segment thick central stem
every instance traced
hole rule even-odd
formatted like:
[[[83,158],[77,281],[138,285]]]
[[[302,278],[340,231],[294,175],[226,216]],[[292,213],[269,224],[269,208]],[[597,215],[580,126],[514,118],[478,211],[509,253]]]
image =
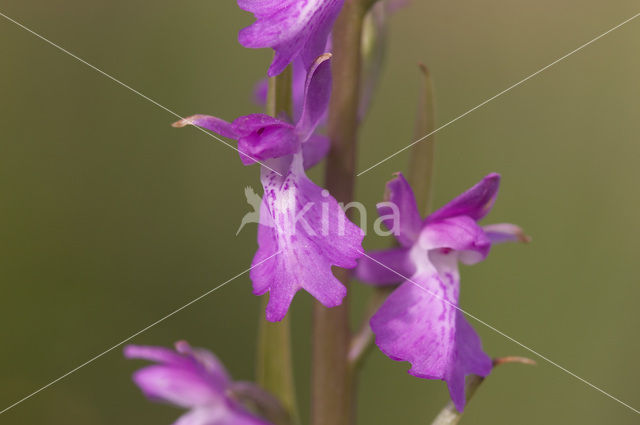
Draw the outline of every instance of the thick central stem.
[[[346,0],[343,8],[333,28],[333,53],[332,66],[333,86],[329,112],[329,135],[331,146],[327,161],[325,186],[338,201],[346,204],[353,199],[358,121],[357,117],[359,97],[361,56],[361,34],[366,2],[362,0]],[[312,387],[311,425],[347,425],[351,423],[354,411],[352,380],[348,360],[350,338],[348,297],[344,298],[342,305],[329,309],[316,302],[314,306],[313,338]],[[347,286],[350,279],[349,270],[335,269],[335,275]]]

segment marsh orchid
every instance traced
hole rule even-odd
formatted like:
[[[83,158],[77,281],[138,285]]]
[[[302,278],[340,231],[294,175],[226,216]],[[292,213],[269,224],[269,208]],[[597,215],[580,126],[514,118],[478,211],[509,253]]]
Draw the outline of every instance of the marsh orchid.
[[[344,0],[238,0],[238,7],[254,14],[256,21],[250,26],[241,30],[238,36],[238,40],[244,47],[253,48],[272,48],[276,53],[268,72],[269,77],[278,75],[295,59],[299,57],[308,69],[317,57],[323,53],[334,22],[343,5]]]
[[[175,351],[162,347],[129,345],[124,350],[125,357],[132,359],[144,359],[158,363],[143,368],[134,373],[133,380],[147,397],[155,401],[165,402],[190,410],[179,418],[173,425],[269,425],[267,422],[255,416],[229,395],[233,384],[230,376],[216,356],[206,350],[192,347],[183,340],[175,344]]]
[[[346,288],[332,273],[331,267],[353,268],[361,254],[362,230],[347,219],[342,209],[330,194],[312,182],[305,174],[305,169],[326,154],[326,139],[312,135],[328,105],[331,84],[330,55],[320,56],[313,64],[306,79],[303,105],[299,120],[294,124],[262,114],[257,114],[241,117],[230,123],[211,116],[196,115],[177,122],[175,126],[180,127],[190,124],[200,126],[226,137],[237,140],[241,159],[246,166],[261,161],[261,180],[264,190],[258,229],[258,250],[254,258],[251,271],[254,294],[259,295],[270,292],[265,316],[271,321],[280,321],[286,314],[296,292],[301,289],[306,290],[325,306],[332,307],[339,305],[346,294]]]
[[[355,274],[360,280],[375,285],[382,285],[403,282],[388,298],[369,321],[376,338],[376,344],[390,359],[411,362],[409,373],[421,378],[446,380],[452,400],[459,411],[465,407],[465,376],[471,374],[486,376],[492,371],[491,358],[483,351],[480,339],[458,307],[460,284],[458,263],[474,264],[485,259],[493,243],[525,239],[521,229],[513,224],[501,224],[482,227],[477,224],[491,209],[496,199],[500,178],[499,174],[489,174],[474,186],[423,220],[420,216],[412,190],[401,173],[387,184],[387,202],[379,204],[378,209],[381,218],[392,217],[391,206],[397,207],[399,214],[398,222],[387,221],[387,227],[393,228],[399,246],[388,250],[369,252],[360,260]]]

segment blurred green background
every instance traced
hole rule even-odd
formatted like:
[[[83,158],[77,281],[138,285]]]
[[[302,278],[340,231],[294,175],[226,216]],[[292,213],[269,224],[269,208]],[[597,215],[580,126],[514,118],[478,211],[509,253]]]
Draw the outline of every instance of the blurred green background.
[[[234,236],[242,215],[249,210],[242,190],[247,184],[259,189],[258,167],[243,167],[234,151],[194,129],[175,130],[169,126],[174,117],[0,17],[0,125],[0,276],[0,410],[248,267],[256,246],[254,224]],[[640,119],[640,20],[630,23],[437,134],[436,205],[440,205],[493,170],[504,175],[499,199],[487,222],[513,221],[523,226],[534,239],[531,245],[498,246],[486,262],[463,270],[463,308],[633,406],[640,406],[638,280],[640,181]],[[420,60],[430,67],[435,82],[438,122],[444,123],[638,12],[637,1],[487,1],[416,0],[393,18],[386,69],[376,100],[362,132],[358,167],[362,170],[412,141]],[[180,114],[209,113],[229,119],[258,110],[251,102],[252,86],[265,72],[272,52],[244,49],[236,42],[236,32],[253,20],[230,0],[145,1],[141,0],[2,1],[1,11]],[[497,369],[467,408],[464,424],[638,424],[638,415],[542,360],[537,367],[509,365]],[[124,360],[118,348],[1,416],[5,424],[171,424],[181,411],[146,401],[129,379],[140,363]],[[259,300],[251,294],[249,276],[244,276],[133,340],[137,343],[167,345],[181,338],[216,351],[237,379],[252,379]],[[428,424],[449,397],[443,382],[419,380],[404,373],[408,365],[391,361],[376,350],[367,361],[360,385],[359,424]],[[310,296],[299,293],[292,310],[297,381],[303,417],[308,417]],[[405,152],[357,179],[357,198],[372,209],[392,172],[406,170],[408,156]],[[530,355],[524,349],[472,320],[490,355]],[[368,290],[358,286],[352,291],[356,314],[362,307]],[[370,235],[366,247],[382,247],[387,241]],[[311,174],[321,182],[321,168]]]

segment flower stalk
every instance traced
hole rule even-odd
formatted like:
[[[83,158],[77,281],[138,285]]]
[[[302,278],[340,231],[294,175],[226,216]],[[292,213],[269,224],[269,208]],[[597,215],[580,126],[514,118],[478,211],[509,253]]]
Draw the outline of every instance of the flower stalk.
[[[264,296],[261,304],[258,334],[258,347],[256,371],[256,382],[263,388],[276,397],[283,406],[292,422],[297,423],[298,419],[296,403],[292,356],[289,318],[285,317],[282,321],[273,323],[265,320],[264,313],[268,299]],[[291,115],[291,67],[287,67],[280,75],[269,79],[269,88],[267,100],[267,113],[272,116]]]
[[[434,166],[435,148],[434,134],[414,146],[411,151],[409,171],[407,180],[414,189],[414,192],[419,211],[423,214],[430,213],[432,206]],[[419,99],[416,123],[415,128],[415,137],[418,139],[433,132],[435,128],[435,112],[432,80],[428,68],[423,64],[419,64],[419,68],[422,75],[422,82],[421,95]]]
[[[369,323],[370,319],[384,302],[388,296],[396,288],[393,286],[385,286],[374,289],[370,297],[363,321],[358,330],[352,337],[349,352],[349,363],[353,373],[357,372],[363,361],[373,346],[374,336]]]
[[[452,402],[448,402],[446,406],[442,409],[431,425],[457,425],[462,418],[462,413],[457,410]],[[466,397],[467,403],[469,402],[479,387],[487,379],[476,375],[472,375],[468,377],[466,384]],[[497,358],[493,359],[493,367],[508,363],[518,363],[530,365],[536,365],[536,362],[530,359],[523,357],[510,356],[508,357]]]
[[[333,28],[333,61],[332,65],[333,85],[329,111],[328,133],[330,141],[330,149],[326,165],[325,186],[338,202],[349,203],[353,197],[355,173],[361,64],[361,38],[363,22],[367,7],[368,0],[346,0]],[[351,334],[349,326],[349,301],[347,295],[340,306],[328,309],[316,302],[313,313],[313,340],[311,425],[346,425],[351,424],[355,413],[352,375],[349,368],[348,357]],[[336,269],[335,274],[343,284],[348,285],[350,278],[350,271],[343,269]]]

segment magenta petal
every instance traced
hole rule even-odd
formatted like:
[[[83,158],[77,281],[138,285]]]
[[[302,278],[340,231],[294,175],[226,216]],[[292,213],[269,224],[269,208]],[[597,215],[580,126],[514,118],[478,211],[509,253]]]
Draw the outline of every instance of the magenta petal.
[[[125,347],[125,356],[131,358],[140,358],[160,362],[160,364],[146,367],[136,372],[133,379],[147,397],[153,400],[166,402],[191,410],[180,417],[173,425],[269,425],[248,412],[236,400],[229,397],[227,392],[231,384],[231,380],[224,367],[217,357],[207,350],[191,347],[186,341],[181,341],[176,344],[176,352],[160,347],[134,346]]]
[[[457,309],[459,286],[457,272],[452,271],[443,277],[433,272],[424,271],[403,284],[391,294],[371,320],[371,327],[376,337],[376,344],[391,359],[399,361],[407,361],[411,363],[410,374],[421,378],[445,380],[449,386],[452,399],[459,411],[464,408],[464,377],[469,374],[487,375],[491,369],[491,360],[482,350],[479,339]]]
[[[267,169],[261,170],[264,195],[260,213],[261,217],[258,232],[258,250],[254,258],[251,274],[255,294],[261,295],[269,291],[269,301],[266,313],[268,321],[279,321],[284,317],[295,294],[299,289],[304,289],[324,305],[330,308],[339,305],[346,294],[346,289],[333,275],[331,267],[354,268],[361,253],[362,231],[347,219],[342,209],[330,195],[307,178],[302,167],[302,159],[300,153],[294,155],[289,172],[281,176]]]
[[[268,16],[278,9],[288,6],[291,4],[296,2],[298,0],[237,0],[238,7],[243,10],[251,12],[258,17]]]
[[[202,115],[198,114],[183,119],[172,124],[173,127],[180,128],[189,125],[193,125],[207,129],[215,133],[227,138],[237,139],[239,135],[236,132],[232,124],[219,118],[207,115]]]
[[[187,408],[198,406],[214,402],[222,399],[224,389],[211,386],[206,380],[203,375],[199,374],[197,370],[186,368],[179,368],[168,366],[153,365],[144,368],[136,372],[133,377],[135,382],[141,389],[146,396],[154,400],[163,401]]]
[[[293,115],[293,122],[299,122],[304,105],[305,90],[307,77],[307,68],[300,58],[292,62],[292,93]],[[326,120],[326,112],[324,117]]]
[[[330,145],[329,140],[326,136],[317,135],[313,134],[302,146],[303,160],[304,168],[307,169],[311,168],[325,158],[329,150]]]
[[[489,213],[495,201],[499,187],[500,179],[500,174],[492,173],[483,178],[480,182],[475,185],[426,218],[426,222],[429,223],[448,218],[458,216],[467,216],[477,221],[481,219]]]
[[[187,125],[194,125],[205,128],[225,137],[233,138],[238,141],[238,149],[242,161],[246,166],[259,161],[288,155],[298,150],[299,140],[291,124],[264,114],[253,114],[240,117],[230,123],[212,116],[202,115],[195,115],[184,119],[173,124],[174,127],[183,127]]]
[[[411,279],[414,283],[407,281],[392,293],[370,321],[371,327],[376,337],[376,344],[391,359],[411,362],[410,373],[423,378],[444,379],[451,364],[455,341],[455,309],[452,305],[457,305],[459,287],[448,282],[443,282],[436,273],[415,276]]]
[[[258,131],[262,128],[273,126],[294,128],[292,125],[281,120],[265,114],[249,114],[251,115],[242,116],[235,119],[232,124],[234,131],[237,133],[238,137],[245,136]]]
[[[317,24],[314,29],[308,32],[309,36],[304,47],[300,53],[300,57],[307,68],[312,64],[319,55],[323,53],[331,50],[331,45],[330,36],[334,22],[338,15],[344,3],[344,0],[316,0],[319,2],[325,2],[324,8],[320,9],[316,17]]]
[[[473,374],[485,377],[491,373],[492,367],[492,360],[483,350],[480,338],[471,325],[470,325],[462,312],[456,311],[456,356],[454,361],[454,365],[446,379],[451,398],[458,411],[462,412],[466,404],[465,383],[466,375]]]
[[[308,73],[305,84],[303,109],[301,117],[296,126],[302,142],[309,138],[324,115],[328,107],[331,90],[331,81],[330,54],[324,54],[315,60]]]
[[[180,341],[175,344],[177,352],[184,355],[193,360],[194,363],[207,375],[208,379],[218,388],[225,388],[231,383],[231,378],[221,361],[214,354],[207,350],[200,348],[193,348],[185,341]]]
[[[176,352],[162,347],[129,345],[123,350],[126,358],[138,358],[158,362],[159,365],[148,366],[134,373],[134,380],[146,395],[153,399],[165,401],[185,407],[192,407],[219,400],[230,382],[230,378],[221,362],[211,353],[206,350],[190,347],[188,343],[181,341],[176,344]]]
[[[212,418],[219,418],[225,421],[228,416],[228,411],[221,412],[220,409],[207,407],[199,407],[191,410],[181,416],[171,425],[216,425],[220,422],[213,421]]]
[[[501,223],[499,224],[495,224],[483,226],[483,229],[491,241],[492,243],[519,242],[527,243],[531,241],[531,238],[527,235],[524,232],[519,226],[508,223]]]
[[[288,155],[298,150],[300,142],[294,130],[294,126],[286,122],[264,114],[252,114],[246,116],[242,116],[230,123],[215,117],[204,115],[195,115],[184,119],[173,124],[174,127],[183,127],[187,125],[196,125],[210,130],[225,137],[233,138],[238,141],[238,148],[242,162],[247,166],[256,162]]]
[[[173,425],[269,425],[268,423],[246,412],[226,406],[204,406],[193,409],[179,418]]]
[[[142,359],[162,363],[174,365],[183,365],[188,363],[189,360],[170,349],[163,347],[150,346],[126,345],[123,350],[125,358],[134,359]]]
[[[245,137],[241,137],[238,141],[238,150],[240,151],[243,164],[249,165],[255,162],[255,160],[264,161],[268,159],[281,157],[289,155],[298,150],[299,140],[293,131],[289,128],[282,126],[270,126],[262,128],[260,133],[254,133]]]
[[[416,268],[411,260],[409,256],[409,249],[404,247],[378,251],[369,251],[362,257],[358,261],[358,265],[355,271],[355,277],[363,282],[375,285],[380,285],[400,283],[415,273]]]
[[[264,114],[250,114],[252,115],[242,116],[233,121],[232,125],[237,137],[241,159],[245,165],[249,165],[255,162],[289,155],[298,150],[299,146],[299,141],[292,125],[286,122]]]
[[[238,0],[239,7],[254,14],[257,22],[239,32],[238,39],[243,46],[251,48],[273,48],[276,53],[268,72],[269,77],[277,75],[291,62],[300,55],[305,61],[305,66],[309,67],[315,58],[322,54],[329,34],[335,20],[345,0]]]
[[[461,216],[457,217],[449,218],[437,222],[426,225],[420,234],[418,243],[424,251],[439,250],[454,250],[458,252],[460,261],[466,264],[473,264],[483,260],[489,253],[491,246],[491,242],[481,227],[471,218],[467,216]]]
[[[377,209],[381,218],[388,217],[382,221],[389,230],[393,230],[397,240],[405,247],[413,244],[416,240],[420,232],[422,226],[422,222],[412,190],[402,173],[397,173],[395,177],[386,184],[385,202],[378,204]],[[394,204],[397,208],[394,210],[388,203]]]

